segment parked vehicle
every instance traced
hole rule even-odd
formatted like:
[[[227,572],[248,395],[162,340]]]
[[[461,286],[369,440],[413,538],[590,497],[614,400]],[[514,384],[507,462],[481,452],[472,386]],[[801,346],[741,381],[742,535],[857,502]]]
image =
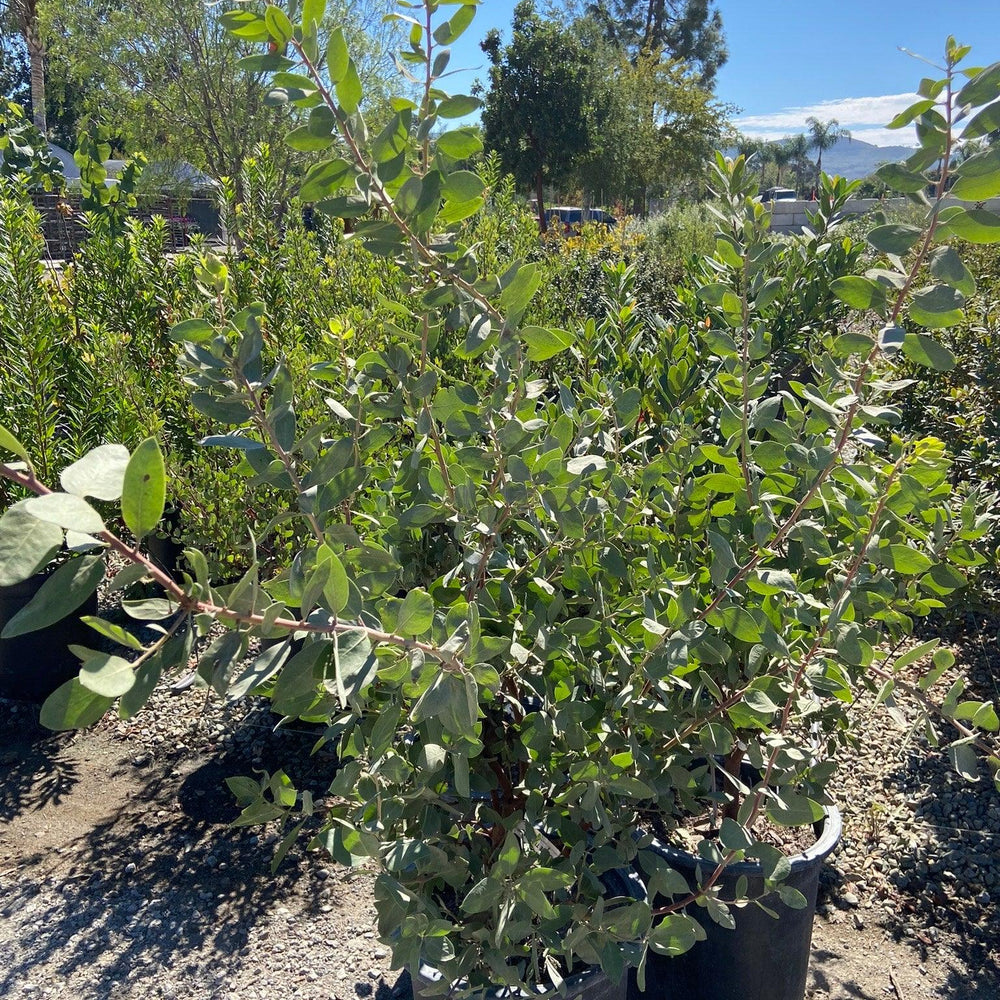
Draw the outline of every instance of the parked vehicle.
[[[764,190],[760,196],[762,201],[767,202],[783,200],[796,200],[797,196],[794,190],[782,187],[772,187]]]

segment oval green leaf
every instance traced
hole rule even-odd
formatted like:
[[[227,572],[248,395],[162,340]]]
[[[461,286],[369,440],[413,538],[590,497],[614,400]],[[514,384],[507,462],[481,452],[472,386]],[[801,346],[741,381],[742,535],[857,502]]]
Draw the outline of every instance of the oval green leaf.
[[[166,474],[164,460],[156,439],[148,438],[139,445],[131,457],[125,472],[121,506],[123,519],[129,529],[137,539],[142,539],[156,528],[163,515],[166,497]]]

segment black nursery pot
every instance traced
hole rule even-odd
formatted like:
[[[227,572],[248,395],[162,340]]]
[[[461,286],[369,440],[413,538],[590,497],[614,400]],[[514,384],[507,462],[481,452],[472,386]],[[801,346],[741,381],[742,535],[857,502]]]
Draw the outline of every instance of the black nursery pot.
[[[775,919],[753,904],[729,908],[737,925],[732,931],[713,923],[704,910],[692,904],[688,911],[704,928],[708,937],[679,958],[650,954],[647,961],[645,993],[634,990],[634,1000],[803,1000],[807,977],[814,915],[820,873],[824,861],[841,839],[842,819],[836,807],[829,806],[824,820],[817,827],[818,840],[808,851],[790,858],[791,872],[783,883],[800,891],[806,899],[806,906],[796,910],[784,905],[775,891],[765,896],[764,875],[757,862],[741,862],[728,865],[717,883],[723,898],[733,898],[738,878],[747,876],[747,894],[751,899],[758,898],[779,916]],[[706,877],[714,869],[711,863],[687,853],[656,842],[650,847],[695,888],[699,866]]]
[[[69,644],[92,645],[96,633],[78,619],[85,615],[97,615],[98,599],[96,591],[74,612],[44,629],[7,639],[0,639],[0,697],[40,703],[65,682],[77,676],[80,667],[79,660],[68,649]],[[38,574],[21,583],[0,588],[0,632],[15,614],[28,604],[48,578],[47,574]]]
[[[147,551],[150,558],[159,568],[165,571],[173,578],[180,570],[184,546],[175,540],[175,534],[181,526],[181,509],[176,506],[169,506],[163,516],[161,528],[150,535],[146,541]]]

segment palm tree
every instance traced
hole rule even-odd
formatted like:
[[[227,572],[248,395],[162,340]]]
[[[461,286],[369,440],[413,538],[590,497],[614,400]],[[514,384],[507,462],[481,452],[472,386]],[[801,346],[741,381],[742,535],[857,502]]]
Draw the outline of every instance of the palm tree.
[[[3,13],[7,14],[15,31],[23,36],[29,59],[32,113],[34,123],[44,135],[47,127],[45,104],[45,51],[38,14],[37,0],[9,0]]]
[[[810,117],[805,121],[809,132],[809,148],[818,150],[818,155],[816,165],[817,175],[822,174],[822,158],[823,152],[831,148],[842,138],[851,139],[850,131],[839,126],[839,122],[834,118],[823,123],[814,117]]]
[[[788,140],[786,139],[771,145],[770,157],[776,167],[776,186],[780,186],[782,170],[790,164],[795,157]]]
[[[784,140],[784,144],[789,156],[789,160],[796,175],[797,194],[802,192],[803,184],[803,177],[810,147],[809,141],[805,135],[801,133]]]

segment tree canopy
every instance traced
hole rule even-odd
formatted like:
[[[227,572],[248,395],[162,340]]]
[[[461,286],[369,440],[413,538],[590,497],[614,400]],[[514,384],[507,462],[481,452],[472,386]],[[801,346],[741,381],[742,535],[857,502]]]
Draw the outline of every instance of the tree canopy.
[[[725,130],[727,108],[716,101],[699,67],[679,59],[665,59],[662,53],[643,49],[633,51],[610,36],[600,18],[588,15],[569,21],[539,14],[530,0],[522,0],[515,10],[511,42],[505,46],[495,29],[482,44],[492,63],[483,119],[485,144],[499,154],[504,169],[514,174],[519,184],[534,191],[540,210],[540,225],[544,228],[543,190],[546,185],[580,188],[603,203],[624,202],[632,211],[644,211],[648,195],[682,186],[688,178],[700,174],[704,161]]]
[[[482,116],[486,145],[498,152],[504,170],[512,173],[520,184],[534,188],[541,230],[545,230],[544,185],[566,181],[578,162],[591,150],[594,119],[591,97],[591,62],[576,33],[558,21],[539,16],[531,0],[520,0],[514,11],[511,43],[503,47],[499,31],[492,30],[481,45],[491,62],[490,83]]]
[[[728,58],[721,16],[710,0],[593,0],[587,3],[585,10],[600,26],[608,40],[627,50],[635,61],[642,52],[665,60],[686,63],[697,71],[702,85],[711,86],[716,73]]]

